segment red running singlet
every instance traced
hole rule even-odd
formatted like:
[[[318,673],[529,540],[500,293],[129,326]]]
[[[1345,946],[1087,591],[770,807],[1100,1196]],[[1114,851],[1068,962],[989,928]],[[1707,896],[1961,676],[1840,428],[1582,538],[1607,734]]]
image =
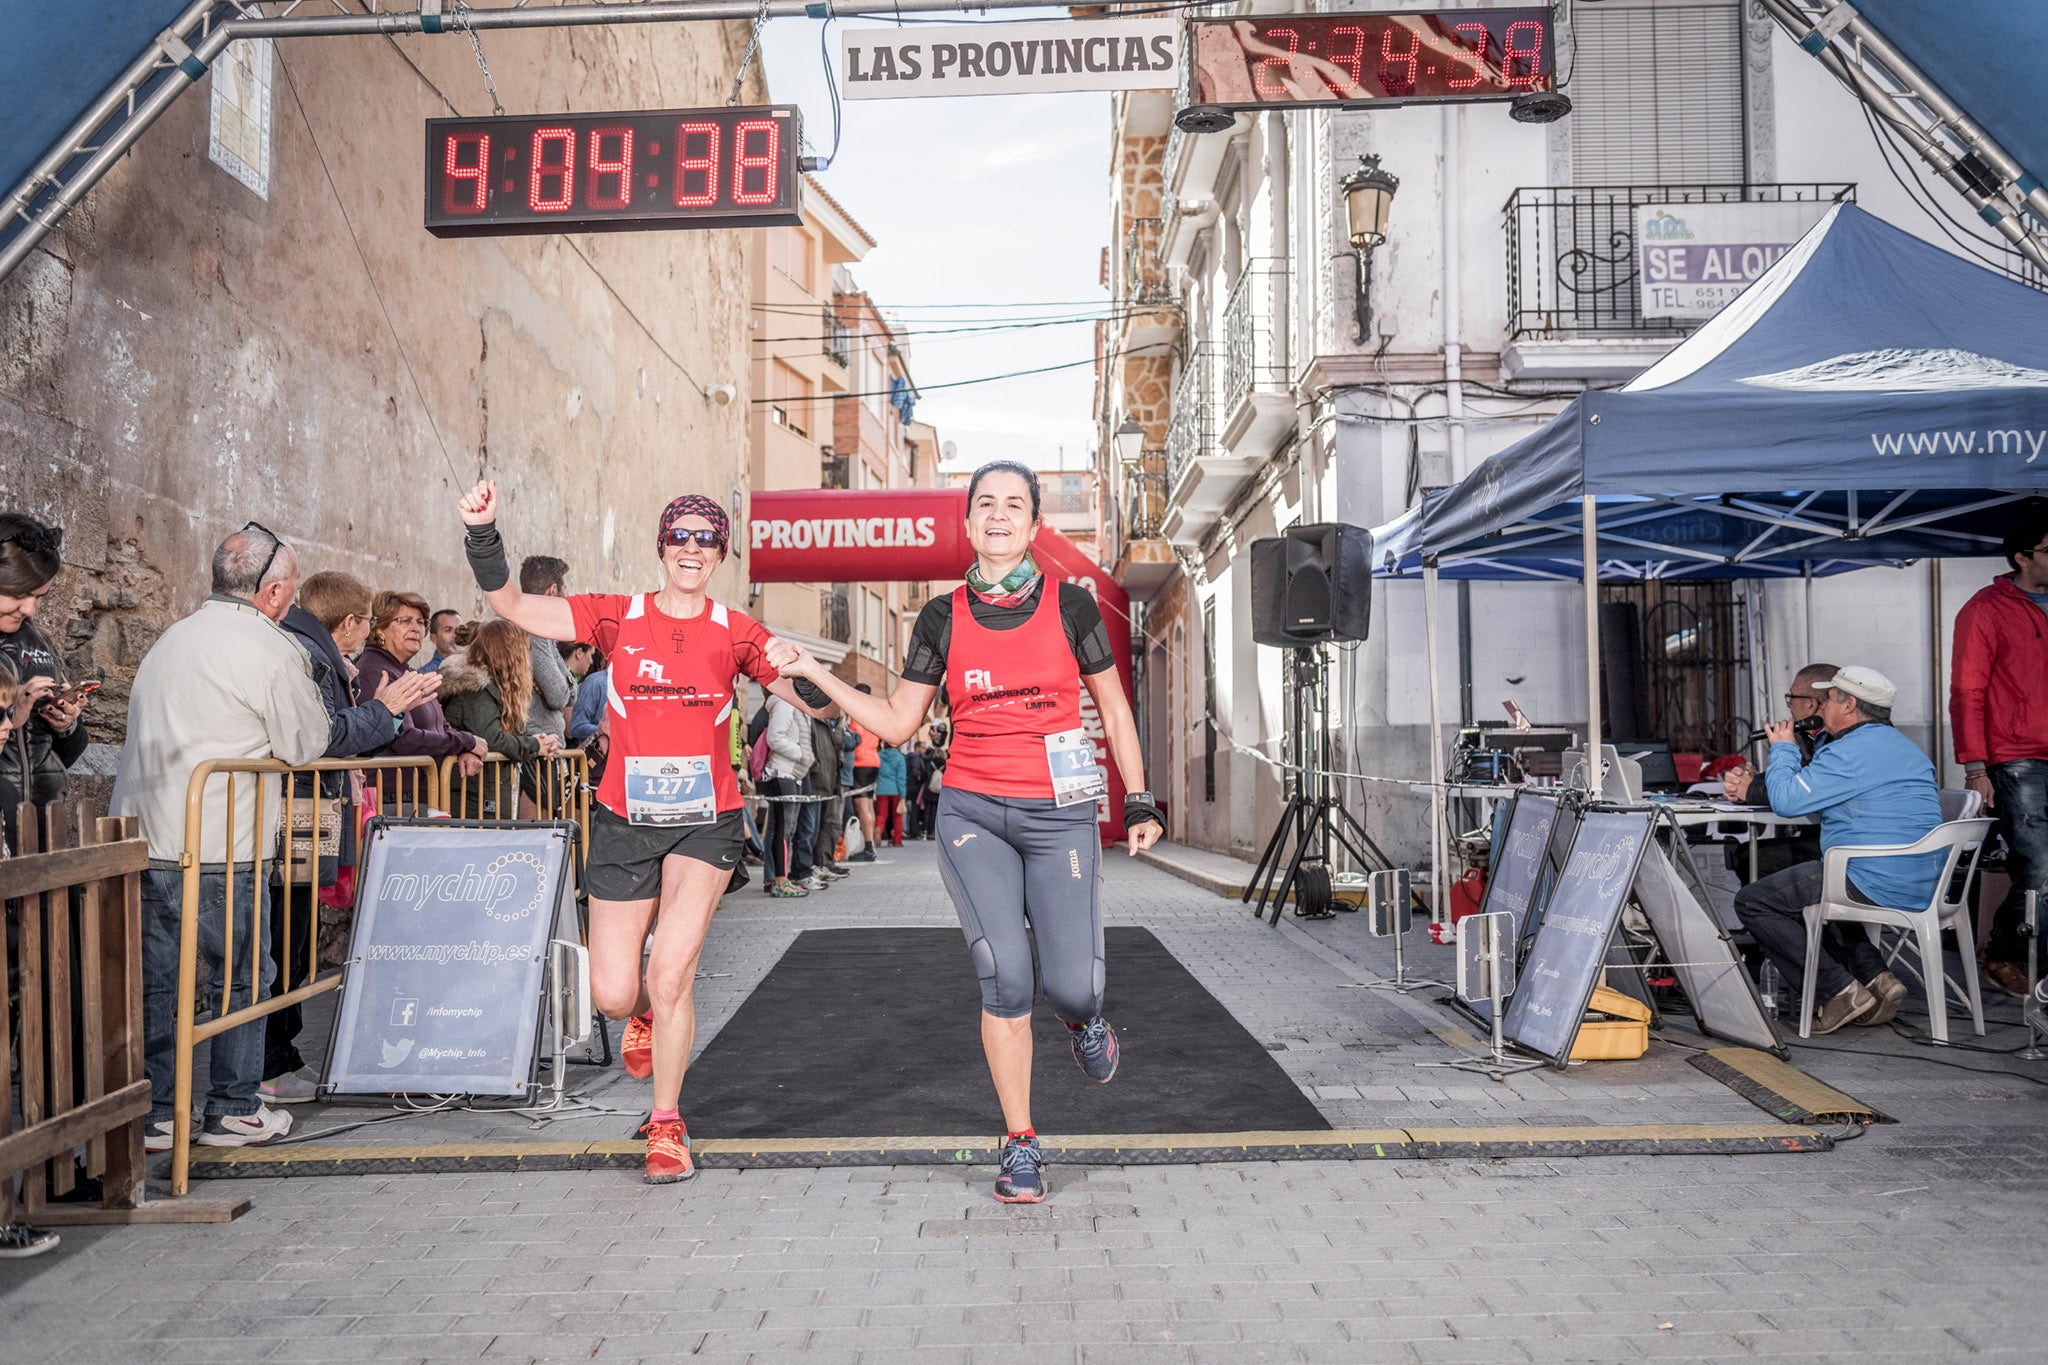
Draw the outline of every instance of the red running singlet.
[[[1045,580],[1036,610],[1024,625],[998,633],[975,622],[966,586],[955,590],[945,686],[952,701],[952,741],[942,785],[990,796],[1051,798],[1054,794],[1044,738],[1080,726],[1081,675],[1061,619],[1057,581]]]
[[[608,660],[607,691],[611,752],[597,795],[598,801],[620,817],[628,815],[624,784],[628,757],[710,757],[717,811],[738,809],[742,801],[731,765],[728,721],[735,704],[733,681],[741,673],[766,686],[780,676],[764,659],[770,632],[749,616],[711,600],[700,616],[684,621],[657,611],[651,594],[576,594],[568,597],[579,641],[595,645]]]

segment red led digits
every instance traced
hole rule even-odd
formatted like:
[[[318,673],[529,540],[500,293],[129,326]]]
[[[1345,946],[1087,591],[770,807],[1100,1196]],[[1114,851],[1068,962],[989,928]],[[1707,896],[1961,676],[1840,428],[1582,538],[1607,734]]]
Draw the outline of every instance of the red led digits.
[[[735,124],[733,140],[732,202],[736,205],[762,205],[774,202],[776,195],[776,168],[779,158],[781,135],[780,125],[776,120],[756,119]],[[750,139],[757,134],[762,136],[763,150],[757,153],[748,151]],[[747,189],[751,171],[760,171],[758,191]]]
[[[572,207],[575,175],[574,165],[575,133],[571,127],[537,128],[532,136],[528,207],[531,212],[565,212]],[[543,187],[546,180],[557,181],[557,194],[543,195]],[[549,145],[559,148],[558,155],[551,156]]]
[[[1395,24],[1383,30],[1381,46],[1382,63],[1378,73],[1380,82],[1389,95],[1398,96],[1413,93],[1419,77],[1421,38],[1415,31]],[[1405,51],[1398,50],[1398,42],[1405,38],[1407,46]]]
[[[1347,24],[1335,27],[1330,32],[1331,49],[1328,55],[1331,63],[1343,69],[1351,79],[1348,87],[1340,87],[1325,78],[1332,90],[1341,95],[1356,94],[1363,78],[1363,58],[1366,48],[1366,34],[1362,27]],[[1342,50],[1339,45],[1348,40],[1349,51]]]
[[[1483,24],[1472,22],[1459,22],[1452,26],[1453,32],[1463,39],[1470,39],[1462,44],[1472,57],[1468,76],[1448,78],[1445,83],[1450,90],[1465,90],[1477,87],[1485,77],[1487,55],[1491,36],[1490,32]]]
[[[587,192],[589,208],[597,210],[625,209],[630,207],[634,158],[634,130],[627,125],[592,129],[588,135],[587,164],[590,176]],[[616,155],[608,159],[604,154],[608,142]]]
[[[1262,97],[1274,99],[1289,99],[1289,90],[1285,85],[1269,77],[1269,69],[1276,69],[1283,75],[1291,69],[1294,55],[1299,51],[1300,39],[1296,29],[1284,27],[1267,28],[1263,36],[1267,44],[1286,43],[1286,52],[1272,51],[1260,61],[1253,71],[1254,86]]]
[[[711,122],[684,122],[678,126],[676,166],[673,184],[674,203],[679,207],[705,207],[716,202],[718,195],[718,162],[721,130],[718,124]],[[693,146],[701,138],[702,155],[692,155]]]
[[[800,112],[790,108],[763,105],[429,120],[420,154],[425,163],[425,226],[434,235],[453,238],[610,230],[699,229],[794,224],[802,214],[794,182],[802,143]]]
[[[442,212],[453,215],[472,215],[482,213],[488,204],[490,134],[482,132],[457,132],[446,140],[442,192]],[[463,165],[462,150],[473,147],[474,153],[471,164]]]
[[[1510,90],[1528,90],[1540,84],[1543,62],[1542,52],[1544,25],[1534,20],[1522,20],[1509,25],[1504,38],[1503,75],[1505,87]],[[1517,46],[1518,34],[1526,39],[1530,45],[1525,48]]]

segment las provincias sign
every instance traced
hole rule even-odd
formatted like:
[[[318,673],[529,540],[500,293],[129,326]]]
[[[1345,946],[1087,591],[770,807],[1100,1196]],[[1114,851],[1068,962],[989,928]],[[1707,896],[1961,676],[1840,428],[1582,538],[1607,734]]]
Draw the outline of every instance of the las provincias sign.
[[[842,31],[842,86],[845,99],[860,99],[1164,89],[1175,85],[1181,29],[1173,19],[1148,18],[890,29],[868,28]]]

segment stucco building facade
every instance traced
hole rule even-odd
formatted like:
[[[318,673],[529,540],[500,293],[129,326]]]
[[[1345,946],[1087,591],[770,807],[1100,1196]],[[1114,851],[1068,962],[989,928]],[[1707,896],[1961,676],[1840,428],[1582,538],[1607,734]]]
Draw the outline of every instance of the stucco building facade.
[[[208,160],[208,81],[186,94],[0,289],[0,503],[64,526],[65,571],[39,618],[75,675],[106,679],[87,714],[97,738],[119,741],[132,670],[160,631],[206,597],[210,551],[225,534],[255,519],[298,548],[305,571],[345,569],[378,588],[406,588],[472,615],[482,604],[464,562],[454,500],[478,476],[498,479],[511,554],[553,553],[570,562],[570,589],[641,589],[657,584],[654,525],[665,499],[689,489],[743,512],[750,399],[748,320],[754,234],[739,229],[436,240],[420,226],[424,120],[490,112],[490,102],[467,42],[400,37],[280,40],[272,51],[267,198]],[[484,42],[500,97],[512,112],[721,104],[747,38],[745,23],[494,33]],[[714,590],[731,601],[745,596],[739,565],[727,567]],[[757,67],[746,98],[765,100]]]

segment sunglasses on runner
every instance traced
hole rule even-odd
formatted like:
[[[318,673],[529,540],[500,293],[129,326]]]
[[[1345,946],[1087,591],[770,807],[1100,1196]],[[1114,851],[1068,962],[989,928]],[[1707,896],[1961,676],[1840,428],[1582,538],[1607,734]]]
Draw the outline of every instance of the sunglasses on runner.
[[[672,546],[684,546],[694,541],[697,545],[708,548],[724,549],[724,540],[717,531],[709,528],[690,529],[675,525],[667,532],[665,543]]]

